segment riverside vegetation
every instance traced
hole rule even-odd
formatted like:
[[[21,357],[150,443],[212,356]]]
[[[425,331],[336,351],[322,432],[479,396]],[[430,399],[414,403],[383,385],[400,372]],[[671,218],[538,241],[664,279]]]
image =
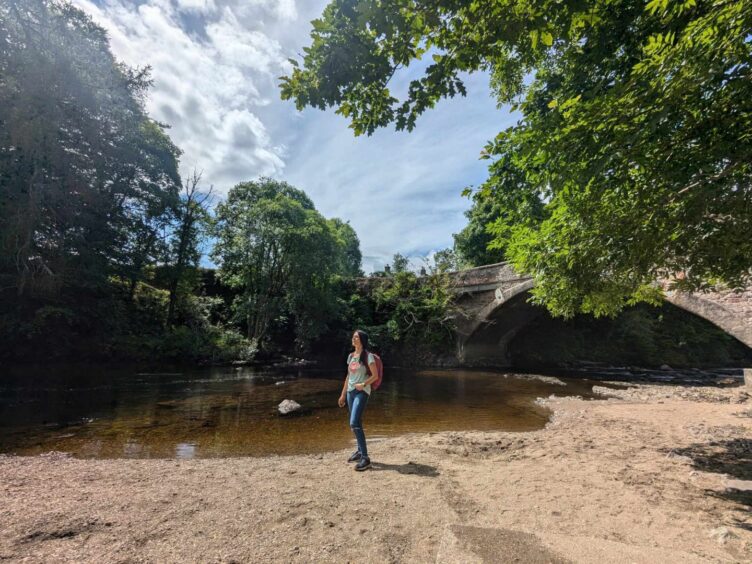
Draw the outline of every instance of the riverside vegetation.
[[[113,58],[105,31],[79,9],[58,0],[12,0],[0,6],[0,100],[0,359],[35,360],[42,349],[47,359],[167,359],[210,362],[263,359],[285,352],[340,355],[353,326],[365,327],[392,361],[428,364],[449,361],[453,348],[454,305],[447,271],[507,259],[537,276],[534,298],[556,314],[612,314],[638,298],[655,299],[643,292],[646,279],[666,270],[694,267],[684,283],[699,287],[714,281],[742,284],[750,266],[748,228],[750,202],[748,140],[736,134],[749,117],[746,96],[749,42],[734,35],[750,21],[747,4],[702,2],[681,12],[654,4],[645,12],[618,1],[610,12],[597,3],[549,22],[522,19],[514,33],[498,20],[503,2],[471,3],[465,8],[418,3],[409,8],[386,1],[371,13],[363,3],[332,4],[314,25],[313,44],[304,61],[282,84],[282,94],[303,106],[337,105],[361,133],[396,120],[399,128],[413,129],[416,116],[445,96],[463,92],[459,71],[489,68],[500,101],[516,100],[526,119],[491,143],[484,154],[492,158],[488,183],[475,193],[467,227],[455,236],[454,248],[436,252],[422,277],[409,270],[407,258],[397,254],[388,268],[363,279],[359,238],[347,221],[322,217],[306,193],[280,180],[261,178],[238,183],[221,202],[197,171],[185,179],[177,172],[181,152],[162,125],[148,116],[143,105],[151,83],[148,66],[132,69]],[[673,312],[669,330],[659,311],[643,307],[613,321],[576,320],[558,328],[567,357],[587,354],[582,340],[602,339],[598,359],[658,338],[662,352],[641,348],[637,356],[649,365],[670,360],[678,366],[699,362],[690,342],[714,349],[713,362],[744,363],[750,354],[708,324],[686,323]],[[664,98],[652,101],[666,126],[678,116],[659,109],[674,103],[690,72],[700,73],[696,88],[709,88],[708,109],[733,107],[733,124],[706,126],[715,118],[700,111],[684,144],[682,169],[653,170],[658,157],[641,160],[639,176],[628,176],[639,146],[661,155],[676,144],[642,123],[655,124],[653,114],[634,114],[661,79],[669,86]],[[398,110],[388,92],[386,72],[422,55],[430,46],[441,52]],[[580,137],[595,112],[610,108],[616,113],[598,127],[602,152],[568,172],[559,165],[576,161],[567,152],[552,160],[553,144],[588,152]],[[341,41],[361,35],[365,24],[385,34],[365,40],[336,77],[323,72]],[[652,135],[625,153],[614,150],[626,137],[611,122]],[[669,68],[683,54],[693,62],[676,75],[667,70],[648,81],[645,73],[661,61]],[[624,34],[632,20],[640,31],[626,51],[619,48],[625,37],[608,31],[616,20]],[[603,82],[608,75],[617,84],[633,81],[639,86],[627,95]],[[711,52],[714,68],[729,67],[721,79],[700,69]],[[697,32],[716,24],[727,33],[727,43]],[[660,189],[643,202],[645,178],[653,178]],[[585,173],[594,175],[583,192],[573,188]],[[528,333],[520,354],[540,348]],[[595,322],[622,328],[614,331],[592,331]],[[622,191],[630,198],[626,208],[611,196]],[[575,45],[593,41],[594,49],[583,55]],[[202,268],[201,257],[209,255],[217,268]],[[665,39],[640,55],[641,41],[654,46],[657,36]],[[467,36],[467,25],[492,33]],[[543,15],[546,2],[525,2]],[[520,78],[533,70],[537,78],[528,86]],[[355,68],[374,68],[372,75],[359,77]],[[388,104],[379,105],[365,93],[373,91]],[[733,136],[733,158],[722,155]],[[655,207],[656,198],[668,198],[672,205]],[[607,180],[596,172],[614,166]],[[380,50],[381,36],[395,40]],[[657,219],[644,206],[668,215]],[[541,142],[540,132],[558,131]],[[661,29],[673,28],[670,42]],[[605,153],[618,160],[604,165]],[[651,220],[636,226],[636,216]]]
[[[53,0],[13,0],[0,6],[0,33],[7,39],[0,48],[0,304],[0,359],[37,359],[42,349],[47,359],[174,359],[196,361],[250,360],[284,351],[306,352],[317,342],[343,342],[341,333],[358,324],[370,326],[385,339],[442,341],[451,331],[443,308],[449,303],[446,281],[438,271],[420,283],[415,275],[404,271],[361,293],[354,282],[362,273],[358,236],[346,221],[322,217],[306,194],[282,181],[263,178],[237,184],[222,202],[213,201],[213,188],[202,185],[199,171],[182,180],[177,170],[181,150],[171,142],[165,126],[146,115],[143,102],[150,85],[149,68],[129,68],[113,58],[105,31],[73,5]],[[219,267],[201,268],[201,257],[208,253]]]

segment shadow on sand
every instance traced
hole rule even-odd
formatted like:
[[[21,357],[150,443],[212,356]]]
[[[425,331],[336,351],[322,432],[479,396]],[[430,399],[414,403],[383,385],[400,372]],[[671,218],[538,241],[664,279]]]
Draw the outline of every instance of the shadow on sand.
[[[692,461],[692,465],[695,469],[708,472],[725,474],[737,482],[722,491],[707,491],[708,495],[731,501],[739,505],[746,512],[752,509],[752,440],[744,438],[734,438],[732,439],[693,444],[685,448],[673,450],[676,454],[689,457]],[[751,525],[740,522],[737,526],[750,530]]]
[[[436,477],[440,475],[438,471],[435,467],[427,465],[419,464],[413,462],[409,462],[401,465],[373,462],[371,470],[376,471],[395,471],[401,474],[416,475],[428,477]]]

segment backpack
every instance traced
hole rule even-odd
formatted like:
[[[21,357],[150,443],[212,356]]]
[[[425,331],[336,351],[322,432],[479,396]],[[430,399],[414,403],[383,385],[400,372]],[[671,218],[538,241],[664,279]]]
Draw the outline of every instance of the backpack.
[[[375,391],[379,388],[382,382],[383,378],[383,364],[380,356],[370,351],[369,352],[374,358],[377,369],[377,378],[371,385],[371,389]],[[370,374],[370,367],[366,364],[368,373]]]
[[[369,352],[374,358],[377,369],[377,378],[371,385],[372,392],[376,390],[380,387],[383,379],[383,363],[379,355],[376,354],[371,351]],[[366,362],[366,369],[368,374],[370,375],[370,367]],[[350,356],[348,356],[348,364],[349,362]]]

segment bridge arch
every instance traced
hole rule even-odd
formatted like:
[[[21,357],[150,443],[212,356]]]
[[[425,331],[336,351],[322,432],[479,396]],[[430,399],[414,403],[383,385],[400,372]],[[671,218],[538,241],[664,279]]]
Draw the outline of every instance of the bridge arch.
[[[472,361],[481,363],[492,354],[494,363],[504,363],[507,358],[506,347],[522,328],[540,314],[541,309],[527,304],[529,310],[526,314],[521,312],[521,297],[535,286],[532,278],[518,276],[516,280],[507,279],[507,283],[499,284],[491,295],[486,286],[476,297],[483,302],[476,304],[472,315],[468,316],[458,328],[458,357],[461,362]],[[752,348],[752,287],[741,292],[721,289],[707,293],[688,293],[672,291],[665,291],[666,301],[712,323],[747,346]],[[486,332],[481,329],[491,327],[495,324],[499,326],[493,328],[495,343],[490,342],[491,336],[485,338],[485,342],[478,342],[478,336]],[[517,310],[510,314],[513,319],[502,321],[503,317],[499,315],[500,309],[511,306]],[[499,267],[508,268],[500,263]]]
[[[529,279],[516,284],[508,289],[504,290],[497,288],[494,295],[494,299],[479,311],[477,317],[471,324],[467,330],[465,340],[469,340],[478,330],[489,322],[497,310],[517,296],[530,290],[534,287],[534,279]]]
[[[752,291],[736,292],[729,290],[723,290],[719,292],[707,293],[686,293],[667,290],[665,300],[672,304],[712,323],[747,346],[752,348]]]

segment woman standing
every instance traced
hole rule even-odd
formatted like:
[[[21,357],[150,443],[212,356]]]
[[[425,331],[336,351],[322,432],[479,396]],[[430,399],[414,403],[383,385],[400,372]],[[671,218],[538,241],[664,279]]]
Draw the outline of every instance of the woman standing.
[[[350,416],[350,426],[356,438],[358,450],[349,457],[348,462],[358,462],[355,468],[356,471],[362,471],[372,467],[368,455],[365,434],[362,427],[362,416],[371,392],[371,384],[377,380],[378,372],[374,356],[368,350],[368,335],[364,331],[356,330],[352,337],[353,352],[349,355],[347,360],[348,370],[338,403],[341,408],[347,403]]]

